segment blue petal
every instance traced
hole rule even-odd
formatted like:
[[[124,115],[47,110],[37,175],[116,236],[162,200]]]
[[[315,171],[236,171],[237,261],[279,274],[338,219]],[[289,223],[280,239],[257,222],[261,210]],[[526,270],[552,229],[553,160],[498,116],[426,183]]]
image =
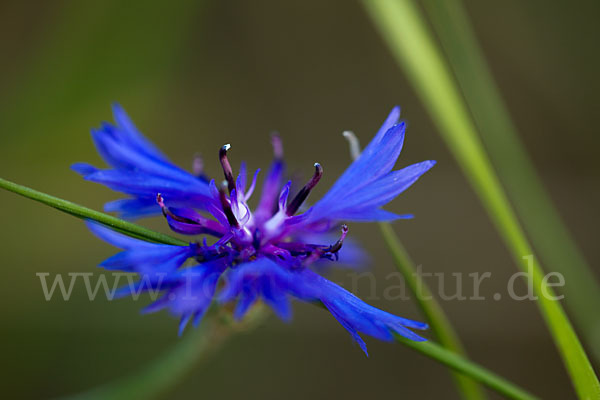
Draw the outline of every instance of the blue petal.
[[[118,126],[123,129],[124,136],[131,145],[135,147],[140,151],[161,161],[168,162],[167,157],[161,152],[147,139],[138,131],[134,124],[121,106],[116,102],[112,104],[113,117]]]
[[[251,289],[243,291],[237,304],[233,314],[235,321],[240,321],[245,315],[250,307],[255,303],[258,298],[257,290],[249,290]]]
[[[138,131],[124,111],[118,104],[114,104],[113,109],[116,125],[103,123],[100,128],[92,130],[92,137],[98,152],[107,163],[115,168],[111,170],[100,170],[88,164],[78,163],[73,165],[72,169],[83,175],[88,180],[103,184],[114,190],[133,195],[135,199],[127,199],[121,202],[107,204],[107,208],[120,212],[123,217],[134,218],[158,213],[160,208],[151,204],[157,193],[162,193],[170,202],[193,207],[204,208],[208,200],[209,192],[207,183],[175,165]]]
[[[425,161],[404,168],[400,170],[391,172],[372,183],[366,186],[346,197],[343,202],[344,209],[378,207],[386,204],[392,200],[418,180],[418,178],[435,165],[435,161]]]

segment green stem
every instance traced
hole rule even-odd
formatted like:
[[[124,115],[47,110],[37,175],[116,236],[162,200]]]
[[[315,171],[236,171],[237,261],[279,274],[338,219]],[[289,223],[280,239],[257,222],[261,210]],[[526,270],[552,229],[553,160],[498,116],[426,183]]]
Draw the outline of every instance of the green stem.
[[[535,291],[539,298],[538,305],[550,331],[579,397],[583,399],[600,398],[600,385],[587,356],[560,303],[556,301],[553,289],[547,285],[543,271],[534,257],[522,257],[532,255],[533,251],[508,201],[481,143],[459,91],[414,2],[409,0],[365,0],[363,3],[382,34],[400,65],[404,68],[438,128],[479,196],[519,267],[527,273],[531,269],[531,277]]]
[[[93,210],[88,208],[35,190],[0,178],[0,187],[25,197],[42,203],[82,219],[88,219],[96,221],[118,231],[131,236],[149,241],[171,245],[184,246],[189,245],[186,242],[123,220],[104,213]]]
[[[478,381],[493,390],[511,399],[527,400],[536,399],[536,397],[501,377],[488,370],[433,342],[415,342],[400,336],[396,336],[397,341],[414,350],[445,365]]]
[[[213,334],[197,334],[202,337],[209,337],[200,343],[195,342],[201,339],[194,336],[176,346],[172,353],[168,353],[166,356],[139,373],[127,379],[94,390],[83,395],[93,398],[105,398],[104,394],[116,396],[122,394],[126,397],[139,390],[146,394],[163,391],[173,384],[177,375],[188,370],[188,366],[193,360],[203,356],[208,349],[212,348],[211,338]],[[97,221],[111,227],[116,227],[129,236],[145,238],[167,244],[179,241],[166,235],[167,242],[159,240],[163,235],[102,213],[78,205],[7,181],[0,178],[0,187],[19,194],[78,217]],[[452,352],[432,343],[424,346],[411,341],[407,341],[403,338],[398,338],[399,341],[430,358],[436,360],[453,369],[481,382],[489,387],[514,399],[530,399],[534,398],[525,391],[482,367],[475,364]],[[164,371],[158,367],[162,365],[174,365],[181,358],[181,366],[169,369],[170,373],[175,372],[172,377],[162,377]],[[250,317],[250,321],[260,321],[264,312],[259,308],[255,313],[254,317]],[[221,334],[219,338],[224,339]]]
[[[452,1],[424,0],[423,4],[448,58],[485,145],[523,223],[548,270],[557,271],[564,275],[566,281],[563,291],[565,305],[593,351],[596,358],[600,360],[600,314],[595,311],[600,303],[600,290],[592,271],[573,240],[549,197],[520,139],[516,128],[504,103],[479,45],[463,3],[459,0]]]
[[[467,354],[451,324],[440,305],[432,294],[430,289],[417,273],[410,257],[389,223],[380,223],[379,226],[385,242],[393,257],[396,267],[401,273],[415,297],[433,332],[442,346],[466,358]],[[485,399],[484,394],[475,381],[460,373],[452,372],[453,377],[463,398],[472,400]],[[359,157],[361,152],[359,140],[352,132],[347,131],[342,134],[349,141],[351,157],[355,160]]]
[[[392,227],[389,223],[379,223],[380,229],[385,242],[392,255],[398,269],[402,274],[407,284],[415,296],[418,304],[425,316],[434,334],[442,346],[447,349],[466,358],[467,356],[466,351],[439,303],[435,298],[427,285],[416,272],[414,265],[409,255],[395,233]],[[464,398],[469,399],[483,399],[485,397],[476,382],[462,374],[454,372],[453,376]]]

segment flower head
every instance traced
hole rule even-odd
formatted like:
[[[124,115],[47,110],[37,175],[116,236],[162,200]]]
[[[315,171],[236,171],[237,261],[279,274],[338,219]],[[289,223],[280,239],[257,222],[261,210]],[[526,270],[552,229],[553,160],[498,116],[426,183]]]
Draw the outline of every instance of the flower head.
[[[150,243],[128,237],[92,223],[89,228],[104,240],[124,250],[104,261],[101,267],[139,273],[138,290],[159,290],[162,296],[144,310],[151,311],[166,309],[181,318],[180,333],[191,320],[197,325],[213,300],[219,303],[235,302],[234,318],[242,318],[255,301],[263,300],[285,321],[291,318],[290,298],[321,303],[367,352],[359,333],[390,341],[395,333],[414,340],[425,340],[407,328],[426,329],[426,324],[398,317],[368,305],[344,289],[315,272],[314,266],[329,260],[336,262],[342,249],[357,253],[357,247],[346,240],[349,229],[346,223],[354,221],[390,221],[411,216],[394,214],[381,208],[405,190],[434,165],[435,161],[425,161],[392,172],[401,150],[404,138],[405,124],[399,121],[399,107],[394,108],[374,138],[323,197],[311,207],[306,206],[307,199],[324,174],[322,166],[315,162],[312,177],[295,193],[291,193],[291,181],[284,182],[283,146],[278,136],[272,136],[274,158],[262,187],[262,193],[257,206],[252,210],[249,202],[257,184],[258,169],[248,185],[246,167],[243,162],[236,177],[229,161],[230,144],[223,145],[218,154],[224,180],[207,179],[202,170],[202,161],[196,158],[193,173],[178,168],[138,131],[119,105],[113,107],[116,125],[104,123],[100,129],[92,130],[92,136],[99,153],[112,168],[105,171],[80,162],[72,167],[88,180],[100,183],[131,197],[106,204],[106,209],[129,219],[162,212],[172,231],[186,235],[204,235],[202,242],[193,242],[188,246],[175,246]],[[312,241],[339,228],[338,238],[325,243]],[[191,258],[197,265],[183,268],[183,264]]]

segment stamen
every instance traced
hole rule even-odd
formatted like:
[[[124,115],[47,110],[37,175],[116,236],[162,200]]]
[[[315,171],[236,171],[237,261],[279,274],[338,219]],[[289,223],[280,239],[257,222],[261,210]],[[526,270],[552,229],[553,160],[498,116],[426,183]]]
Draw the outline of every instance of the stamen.
[[[290,216],[294,215],[308,196],[311,190],[314,188],[321,178],[323,173],[323,169],[319,163],[315,163],[315,172],[313,176],[309,182],[301,189],[292,201],[287,208],[286,213],[289,217]]]
[[[303,263],[306,265],[309,265],[323,257],[331,259],[332,254],[336,261],[338,260],[338,251],[342,248],[343,242],[349,230],[347,225],[343,224],[341,228],[341,235],[339,239],[332,245],[328,247],[321,246],[313,250],[306,258]]]
[[[225,193],[224,186],[226,186],[228,182],[223,182],[223,184],[219,190],[219,197],[223,211],[227,219],[230,226],[235,227],[239,227],[239,224],[232,210],[231,205]]]
[[[219,157],[223,170],[225,179],[227,182],[229,193],[235,189],[235,182],[231,166],[227,157],[227,151],[231,148],[231,144],[226,144],[220,149],[219,153]]]
[[[198,223],[197,222],[190,219],[175,215],[175,214],[171,212],[164,202],[164,199],[160,193],[158,193],[156,199],[157,202],[160,207],[164,216],[167,217],[167,216],[176,221],[185,223],[190,224],[198,225]]]
[[[327,249],[327,252],[332,253],[336,253],[342,248],[343,242],[349,230],[348,226],[344,223],[341,228],[341,235],[339,240],[334,244]]]

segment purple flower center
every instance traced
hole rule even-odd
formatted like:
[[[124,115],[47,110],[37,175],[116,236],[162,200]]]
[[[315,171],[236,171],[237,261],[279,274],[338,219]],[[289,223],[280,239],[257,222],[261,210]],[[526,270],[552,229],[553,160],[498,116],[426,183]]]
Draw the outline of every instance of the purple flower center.
[[[203,262],[227,256],[234,265],[254,259],[259,256],[276,257],[292,267],[297,267],[310,264],[322,258],[337,260],[339,251],[348,232],[347,224],[342,225],[341,237],[332,245],[308,244],[303,241],[301,223],[310,213],[310,209],[302,214],[295,216],[323,175],[323,167],[318,163],[314,163],[315,171],[311,178],[288,203],[291,182],[286,183],[279,192],[282,169],[280,165],[283,152],[281,140],[274,134],[273,141],[275,160],[265,183],[261,199],[255,213],[251,211],[248,202],[255,188],[258,169],[254,175],[250,188],[246,191],[246,169],[244,163],[236,181],[227,153],[232,146],[225,144],[219,151],[219,159],[225,179],[218,187],[214,180],[210,181],[211,194],[210,205],[206,210],[213,218],[207,217],[190,208],[171,208],[166,205],[166,199],[159,193],[156,200],[169,224],[177,232],[191,234],[207,234],[219,238],[214,245],[208,245],[206,239],[202,245],[197,245],[198,259]],[[203,161],[197,155],[194,160],[194,174],[201,179],[205,179],[202,170]]]

